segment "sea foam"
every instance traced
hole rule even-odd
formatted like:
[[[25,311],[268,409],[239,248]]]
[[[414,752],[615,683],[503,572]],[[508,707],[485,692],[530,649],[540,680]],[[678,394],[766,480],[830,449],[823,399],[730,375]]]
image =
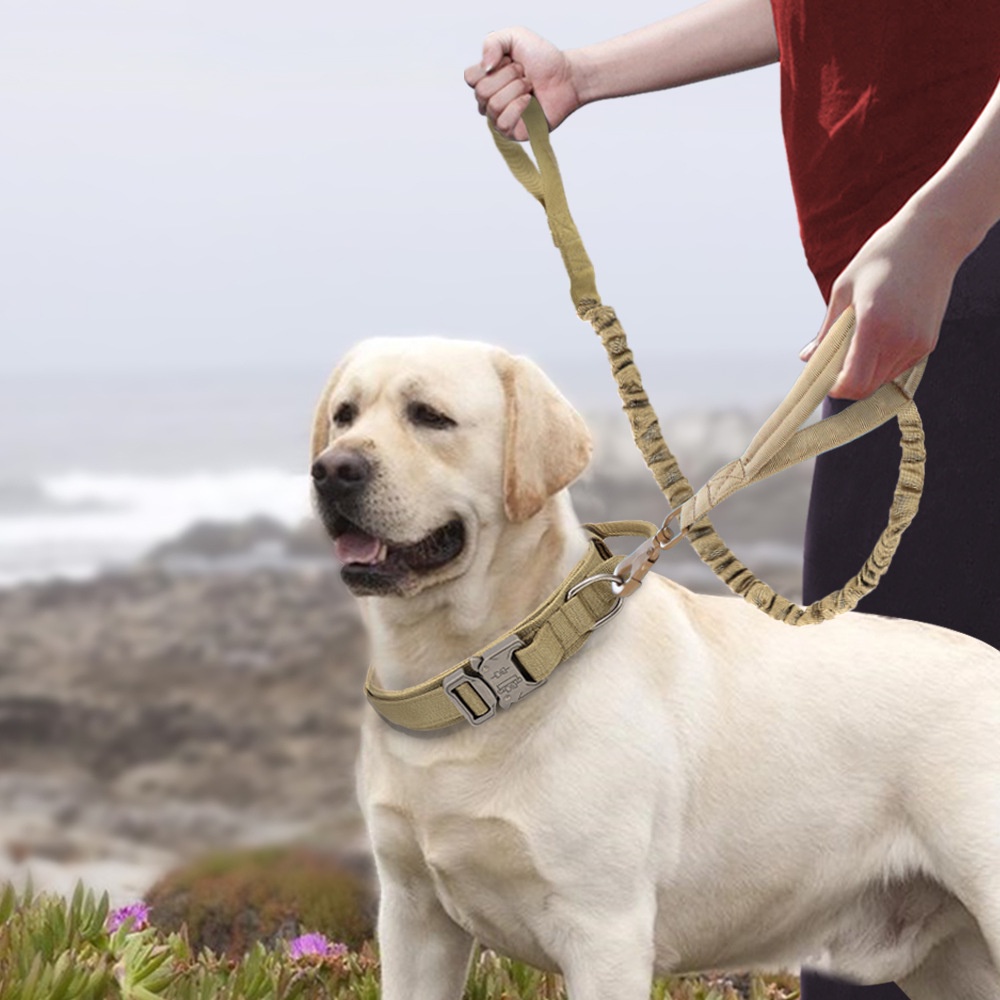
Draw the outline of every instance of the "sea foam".
[[[292,527],[310,515],[310,496],[307,476],[274,469],[259,468],[219,472],[201,471],[172,475],[90,473],[81,471],[41,478],[18,494],[35,499],[0,514],[0,585],[54,577],[89,577],[103,569],[127,565],[158,544],[200,521],[240,521],[260,514]]]

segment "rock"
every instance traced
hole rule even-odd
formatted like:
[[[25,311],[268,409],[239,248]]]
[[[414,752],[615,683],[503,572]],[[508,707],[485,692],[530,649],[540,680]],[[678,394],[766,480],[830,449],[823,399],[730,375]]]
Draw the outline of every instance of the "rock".
[[[272,518],[261,516],[240,522],[198,522],[178,537],[153,549],[143,560],[143,565],[174,574],[241,573],[263,568],[293,571],[308,567],[319,569],[331,566],[331,548],[328,540],[317,523],[311,519],[292,529]]]

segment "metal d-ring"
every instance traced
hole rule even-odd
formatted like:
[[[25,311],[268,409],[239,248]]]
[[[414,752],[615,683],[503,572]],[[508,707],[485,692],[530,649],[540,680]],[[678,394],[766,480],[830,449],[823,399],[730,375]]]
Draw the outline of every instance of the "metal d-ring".
[[[588,586],[600,582],[609,582],[621,586],[624,582],[620,576],[614,573],[601,573],[587,578],[576,584],[567,591],[564,600],[568,601]],[[620,611],[623,604],[623,599],[622,595],[616,595],[617,599],[615,604],[608,613],[593,624],[588,631],[593,631],[604,625]]]

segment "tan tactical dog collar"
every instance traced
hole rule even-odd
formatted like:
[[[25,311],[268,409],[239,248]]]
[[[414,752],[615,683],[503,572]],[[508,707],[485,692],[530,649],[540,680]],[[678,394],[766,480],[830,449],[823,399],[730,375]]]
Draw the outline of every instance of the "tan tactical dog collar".
[[[620,610],[622,599],[615,570],[622,559],[605,545],[606,538],[620,536],[649,536],[657,532],[655,526],[640,520],[584,525],[590,539],[586,554],[554,593],[535,612],[490,645],[449,670],[417,686],[400,691],[390,691],[376,687],[373,668],[369,670],[365,693],[375,710],[390,724],[407,730],[424,731],[446,728],[464,720],[477,726],[493,718],[498,708],[508,708],[542,684],[563,661],[580,649],[591,633]]]

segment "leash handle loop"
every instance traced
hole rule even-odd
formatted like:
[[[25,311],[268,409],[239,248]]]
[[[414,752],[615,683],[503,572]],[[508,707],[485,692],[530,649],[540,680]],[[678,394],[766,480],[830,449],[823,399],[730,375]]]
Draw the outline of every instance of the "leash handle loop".
[[[832,387],[841,369],[855,331],[855,310],[850,305],[831,328],[784,400],[760,429],[742,456],[719,470],[680,510],[680,529],[687,530],[702,516],[738,490],[769,477],[795,464],[853,440],[880,425],[911,403],[926,364],[925,358],[865,399],[855,402],[843,411],[805,427],[801,426],[821,403]]]
[[[889,566],[903,532],[915,516],[923,486],[925,456],[921,421],[913,398],[927,359],[842,412],[806,427],[801,426],[828,393],[841,368],[855,330],[854,308],[849,306],[826,335],[788,395],[755,436],[742,457],[721,468],[696,494],[667,446],[615,310],[603,304],[597,292],[594,269],[571,216],[543,111],[534,97],[523,115],[535,160],[534,164],[521,145],[490,130],[498,149],[517,180],[543,205],[555,246],[560,250],[570,281],[570,293],[579,316],[590,322],[604,345],[636,444],[659,487],[679,516],[679,535],[687,534],[700,558],[737,594],[778,620],[795,625],[815,624],[854,608],[864,595],[874,589]],[[887,525],[868,560],[845,586],[804,609],[781,596],[740,562],[712,525],[707,513],[739,489],[860,436],[894,416],[900,427],[902,453],[900,471]],[[623,592],[634,590],[660,554],[646,542],[618,566],[632,574],[624,579]]]
[[[594,269],[570,212],[558,165],[549,138],[548,124],[538,101],[533,97],[523,116],[529,132],[529,140],[537,166],[519,143],[509,140],[490,128],[498,149],[514,176],[542,206],[545,212],[555,246],[559,249],[570,280],[570,295],[579,312],[582,303],[590,301],[599,302]]]

